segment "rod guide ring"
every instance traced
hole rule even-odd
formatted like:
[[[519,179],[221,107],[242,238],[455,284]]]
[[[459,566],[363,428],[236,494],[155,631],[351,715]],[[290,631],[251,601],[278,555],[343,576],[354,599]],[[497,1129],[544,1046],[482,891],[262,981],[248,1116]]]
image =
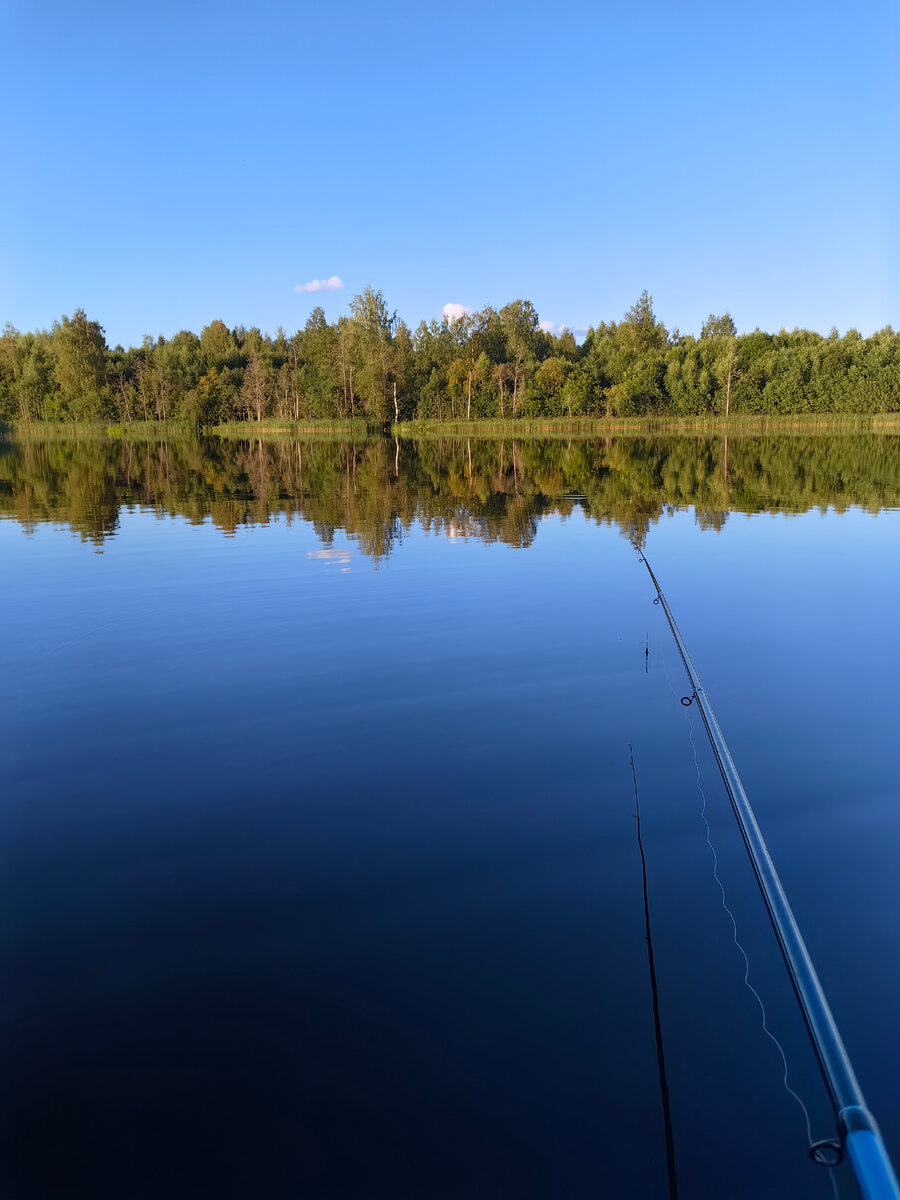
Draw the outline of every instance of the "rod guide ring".
[[[814,1142],[809,1148],[809,1156],[814,1163],[828,1167],[834,1167],[840,1164],[843,1159],[843,1147],[841,1142],[833,1137]]]

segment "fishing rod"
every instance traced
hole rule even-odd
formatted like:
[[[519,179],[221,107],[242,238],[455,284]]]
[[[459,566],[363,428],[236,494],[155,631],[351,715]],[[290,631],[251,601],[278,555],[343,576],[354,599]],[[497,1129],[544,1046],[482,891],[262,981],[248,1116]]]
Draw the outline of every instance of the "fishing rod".
[[[874,1116],[868,1108],[819,979],[706,692],[703,687],[663,591],[642,549],[638,551],[657,593],[654,603],[662,606],[694,693],[681,703],[697,703],[792,984],[834,1109],[838,1138],[818,1141],[809,1148],[814,1161],[827,1166],[838,1165],[846,1148],[864,1200],[900,1200],[897,1178]]]
[[[648,951],[648,965],[650,980],[656,1044],[659,1084],[663,1113],[666,1153],[669,1200],[678,1200],[677,1176],[671,1106],[666,1070],[659,1001],[659,992],[655,966],[650,916],[646,860],[642,841],[639,796],[633,748],[629,742],[630,759],[629,763],[633,777],[635,804],[634,818],[636,822],[637,840],[642,866],[643,894],[645,921],[645,939]]]

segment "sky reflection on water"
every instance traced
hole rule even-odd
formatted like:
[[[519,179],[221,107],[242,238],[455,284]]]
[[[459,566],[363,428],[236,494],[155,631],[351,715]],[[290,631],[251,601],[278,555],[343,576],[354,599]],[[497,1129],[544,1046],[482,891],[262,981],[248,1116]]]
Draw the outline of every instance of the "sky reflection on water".
[[[3,457],[4,998],[5,1189],[11,1195],[659,1195],[666,1187],[628,743],[637,767],[680,1186],[684,1195],[830,1196],[828,1179],[806,1161],[802,1118],[784,1089],[711,878],[676,653],[625,532],[640,532],[712,698],[866,1090],[896,1158],[900,1137],[891,1037],[898,985],[898,774],[894,752],[899,518],[883,459],[865,477],[852,455],[832,478],[824,446],[812,451],[803,494],[844,495],[854,462],[863,508],[711,518],[714,476],[676,446],[666,464],[633,448],[605,448],[606,465],[577,448],[491,447],[417,455],[411,476],[384,473],[379,451],[301,448],[321,486],[299,499],[266,466],[267,491],[238,501],[247,461],[180,451],[170,464],[170,492],[113,456],[36,449],[33,473]],[[821,1084],[711,757],[694,725],[720,868],[793,1082],[810,1104],[816,1134],[832,1129]],[[766,481],[751,476],[750,450],[731,468],[742,496],[777,490],[771,457]],[[704,501],[699,512],[665,499],[672,480],[692,474]],[[547,500],[554,488],[585,487],[583,504]]]

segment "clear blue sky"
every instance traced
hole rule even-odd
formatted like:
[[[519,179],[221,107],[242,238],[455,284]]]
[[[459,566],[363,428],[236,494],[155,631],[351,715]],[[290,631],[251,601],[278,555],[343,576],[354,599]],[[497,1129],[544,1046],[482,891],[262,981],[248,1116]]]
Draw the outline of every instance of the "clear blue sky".
[[[900,6],[895,3],[644,3],[634,8],[606,3],[399,3],[160,0],[154,4],[0,0],[4,47],[1,92],[4,168],[0,199],[0,319],[30,330],[80,306],[105,326],[111,344],[203,325],[212,319],[294,331],[318,302],[332,320],[367,283],[376,286],[412,325],[450,302],[474,306],[530,297],[544,319],[577,327],[619,316],[646,286],[666,324],[695,332],[708,311],[732,310],[739,328],[900,326]],[[294,292],[295,285],[337,274],[347,288],[318,296]]]

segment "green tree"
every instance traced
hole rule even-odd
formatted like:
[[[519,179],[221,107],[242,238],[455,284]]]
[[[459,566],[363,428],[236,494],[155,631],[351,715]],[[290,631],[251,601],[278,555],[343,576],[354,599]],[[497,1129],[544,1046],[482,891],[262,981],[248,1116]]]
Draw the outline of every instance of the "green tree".
[[[0,418],[25,423],[43,419],[48,416],[47,403],[56,388],[54,374],[54,361],[50,339],[43,333],[22,334],[7,324],[0,339]]]
[[[52,331],[52,349],[54,365],[54,376],[58,391],[58,411],[60,416],[76,420],[89,420],[101,417],[105,398],[107,345],[103,328],[97,322],[89,320],[83,309],[77,309],[71,318],[63,316],[60,322],[55,324]]]
[[[701,327],[701,339],[708,338],[724,338],[735,337],[737,332],[735,323],[730,313],[727,312],[719,317],[711,313]]]
[[[366,415],[381,423],[387,422],[393,414],[391,381],[393,331],[397,323],[397,315],[388,311],[382,292],[368,287],[359,295],[355,296],[351,302],[351,315],[348,330],[355,391],[362,399]]]
[[[322,418],[336,416],[340,413],[339,396],[341,389],[341,380],[339,368],[340,350],[336,329],[328,324],[323,309],[317,306],[310,314],[299,340],[299,362],[297,382],[298,397],[302,398],[303,415]],[[295,410],[295,419],[300,417],[300,403]],[[345,368],[344,381],[346,387],[347,379]]]
[[[517,300],[501,308],[499,315],[501,320],[506,352],[506,360],[510,363],[513,387],[512,404],[512,415],[517,416],[519,395],[522,383],[533,365],[537,346],[539,322],[538,314],[531,301]]]
[[[200,336],[200,351],[207,367],[214,366],[219,370],[225,367],[235,367],[241,362],[237,344],[232,334],[222,320],[216,319],[202,329]]]
[[[259,354],[252,352],[245,370],[240,395],[241,407],[247,419],[259,422],[268,414],[271,397],[271,368]]]

